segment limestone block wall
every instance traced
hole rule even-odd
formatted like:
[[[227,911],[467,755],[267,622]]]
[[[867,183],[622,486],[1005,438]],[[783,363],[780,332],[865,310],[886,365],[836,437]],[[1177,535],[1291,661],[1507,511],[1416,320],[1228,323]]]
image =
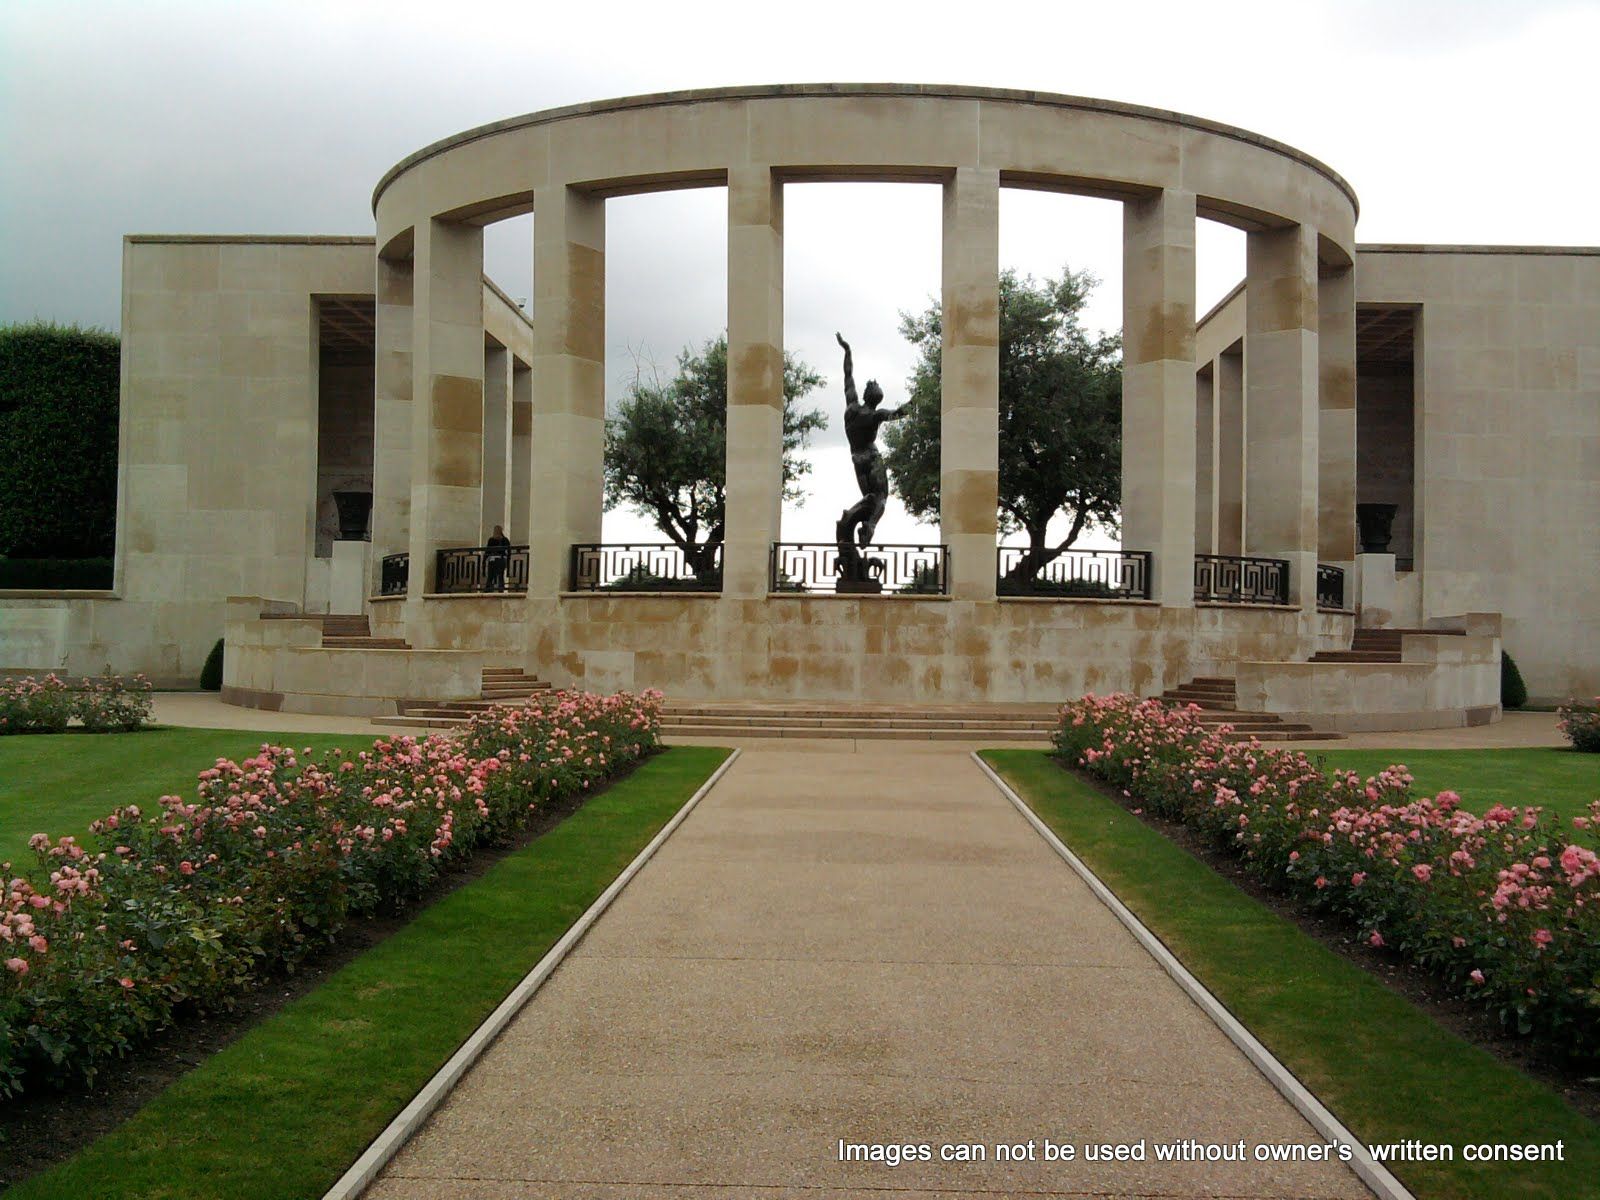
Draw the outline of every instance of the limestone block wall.
[[[711,596],[567,594],[556,599],[529,599],[526,621],[534,639],[526,667],[559,686],[610,689],[655,687],[681,699],[807,699],[906,703],[1059,702],[1087,692],[1131,691],[1150,696],[1199,674],[1228,672],[1237,658],[1305,658],[1318,649],[1348,646],[1354,622],[1350,615],[1308,614],[1289,608],[1215,606],[1175,609],[1148,603],[1069,602],[1023,599],[973,602],[956,599],[812,596],[738,599]]]
[[[487,666],[521,666],[526,659],[530,635],[527,623],[528,607],[523,595],[465,594],[433,595],[418,603],[401,597],[376,598],[369,600],[369,624],[375,636],[404,638],[419,647],[470,648],[480,651]]]
[[[0,676],[11,674],[43,674],[62,669],[66,659],[67,635],[70,616],[69,601],[57,597],[33,596],[12,592],[4,598],[4,615],[0,622]]]
[[[1516,658],[1534,701],[1600,694],[1600,393],[1600,249],[1493,247],[1364,246],[1358,254],[1358,300],[1375,303],[1421,303],[1417,336],[1416,499],[1415,555],[1424,618],[1470,610],[1503,612],[1505,648]]]

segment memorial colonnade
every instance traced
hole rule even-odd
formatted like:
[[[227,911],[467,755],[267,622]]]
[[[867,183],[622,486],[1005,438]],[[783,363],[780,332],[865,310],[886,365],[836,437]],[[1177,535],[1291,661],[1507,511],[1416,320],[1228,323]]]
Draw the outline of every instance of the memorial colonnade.
[[[554,601],[565,587],[571,545],[600,542],[605,406],[605,199],[671,187],[726,186],[728,201],[728,334],[727,509],[722,598],[749,601],[768,597],[770,546],[780,538],[783,327],[783,184],[789,180],[899,179],[943,185],[941,536],[950,549],[949,594],[955,602],[995,600],[998,437],[998,213],[1002,185],[1074,191],[1122,200],[1124,208],[1123,546],[1152,552],[1151,599],[1164,608],[1193,607],[1196,551],[1287,559],[1290,608],[1315,613],[1317,563],[1353,566],[1355,461],[1354,195],[1338,176],[1301,153],[1246,132],[1175,114],[1098,101],[979,89],[823,85],[668,94],[534,114],[452,137],[401,162],[378,186],[375,551],[410,551],[409,601],[427,594],[435,550],[480,541],[486,481],[527,508],[530,600]],[[532,372],[486,380],[481,315],[484,223],[531,211],[535,214]],[[1195,225],[1201,215],[1247,230],[1246,353],[1221,356],[1196,384]],[[485,462],[485,415],[521,386],[532,418],[522,441],[491,430],[492,445],[511,447],[511,466]]]

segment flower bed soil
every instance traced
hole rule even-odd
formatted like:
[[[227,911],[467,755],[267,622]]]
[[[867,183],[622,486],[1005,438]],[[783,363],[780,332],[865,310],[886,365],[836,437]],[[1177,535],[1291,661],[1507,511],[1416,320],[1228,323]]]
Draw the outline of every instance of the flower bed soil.
[[[1487,1011],[1451,993],[1446,985],[1426,969],[1384,949],[1371,946],[1357,929],[1331,915],[1308,912],[1288,897],[1269,888],[1246,870],[1243,860],[1218,848],[1211,840],[1181,822],[1159,816],[1090,773],[1072,767],[1056,757],[1056,764],[1194,857],[1274,913],[1349,962],[1368,972],[1450,1031],[1556,1091],[1588,1119],[1600,1122],[1600,1078],[1551,1055],[1530,1039],[1513,1035]]]

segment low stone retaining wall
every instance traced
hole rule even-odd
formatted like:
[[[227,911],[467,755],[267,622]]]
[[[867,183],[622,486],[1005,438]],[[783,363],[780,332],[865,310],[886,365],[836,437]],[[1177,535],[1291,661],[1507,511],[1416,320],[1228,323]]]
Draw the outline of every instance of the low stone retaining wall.
[[[470,649],[402,650],[322,647],[321,617],[277,616],[263,620],[262,612],[293,612],[292,606],[256,597],[229,597],[227,611],[222,702],[274,711],[353,715],[395,715],[402,701],[475,699],[481,695],[484,654]]]
[[[1312,722],[1320,728],[1348,732],[1446,728],[1482,725],[1500,720],[1500,614],[1471,614],[1429,621],[1430,626],[1464,631],[1408,634],[1402,638],[1401,663],[1291,662],[1246,661],[1236,664],[1237,703],[1241,711],[1274,713],[1287,720]]]

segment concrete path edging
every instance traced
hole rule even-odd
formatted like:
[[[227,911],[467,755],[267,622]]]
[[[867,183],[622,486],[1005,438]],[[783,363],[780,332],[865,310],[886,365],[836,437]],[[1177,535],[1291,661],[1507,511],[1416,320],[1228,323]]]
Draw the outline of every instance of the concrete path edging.
[[[1412,1194],[1386,1167],[1374,1160],[1360,1141],[1184,966],[1181,962],[1098,877],[1055,834],[1026,803],[974,750],[971,758],[1032,827],[1186,993],[1284,1097],[1325,1139],[1350,1147],[1353,1157],[1349,1165],[1380,1200],[1415,1200]]]
[[[359,1197],[528,1002],[614,900],[742,755],[736,747],[713,773],[472,1034],[324,1195],[321,1200],[354,1200]]]

